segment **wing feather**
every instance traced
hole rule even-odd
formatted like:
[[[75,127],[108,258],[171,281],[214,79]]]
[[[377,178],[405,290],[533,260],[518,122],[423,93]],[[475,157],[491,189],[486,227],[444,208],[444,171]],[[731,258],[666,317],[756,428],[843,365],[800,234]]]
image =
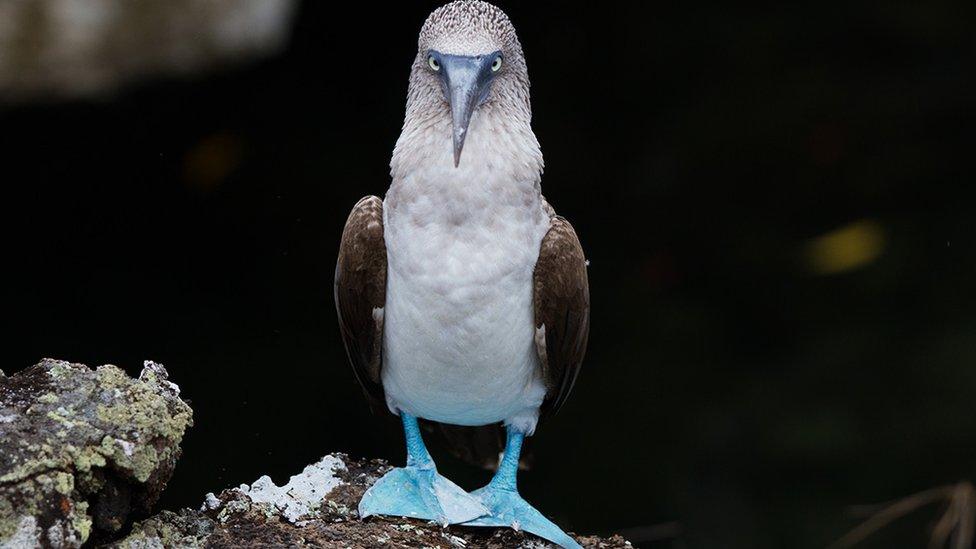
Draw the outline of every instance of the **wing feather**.
[[[562,406],[572,389],[583,362],[589,333],[589,292],[586,261],[581,245],[571,224],[562,217],[553,215],[550,227],[541,244],[539,257],[534,272],[534,299],[537,352],[541,362],[547,392],[542,408],[543,414],[553,414]]]
[[[348,357],[358,381],[373,404],[382,406],[385,400],[380,375],[382,364],[383,314],[386,298],[387,255],[384,236],[382,200],[375,196],[367,196],[360,200],[349,215],[343,231],[335,274],[334,293],[341,334]]]

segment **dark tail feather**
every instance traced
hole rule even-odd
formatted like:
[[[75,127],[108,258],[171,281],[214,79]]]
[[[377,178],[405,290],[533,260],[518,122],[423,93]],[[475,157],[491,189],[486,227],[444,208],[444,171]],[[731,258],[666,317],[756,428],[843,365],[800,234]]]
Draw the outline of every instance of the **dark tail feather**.
[[[504,450],[505,438],[504,430],[501,424],[497,424],[475,427],[469,427],[441,424],[437,424],[436,429],[444,440],[447,448],[454,456],[470,464],[493,471],[499,463],[499,454]]]
[[[499,463],[499,459],[505,445],[505,429],[501,423],[474,427],[453,425],[424,421],[426,430],[439,439],[439,443],[457,458],[469,464],[488,470],[495,470]],[[528,469],[533,457],[531,447],[524,447],[520,457],[520,469]]]

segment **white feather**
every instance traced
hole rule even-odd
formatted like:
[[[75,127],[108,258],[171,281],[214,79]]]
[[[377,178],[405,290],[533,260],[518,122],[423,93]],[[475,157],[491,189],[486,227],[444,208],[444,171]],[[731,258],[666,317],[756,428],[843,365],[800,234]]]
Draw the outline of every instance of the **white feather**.
[[[394,154],[393,183],[385,198],[384,221],[388,260],[387,302],[384,311],[384,360],[382,380],[390,408],[432,420],[459,425],[480,425],[503,421],[532,433],[545,392],[535,346],[532,277],[542,239],[549,227],[549,217],[543,210],[539,184],[542,155],[529,128],[512,133],[490,109],[476,111],[458,169],[454,167],[449,119],[427,120],[423,127],[406,128]]]

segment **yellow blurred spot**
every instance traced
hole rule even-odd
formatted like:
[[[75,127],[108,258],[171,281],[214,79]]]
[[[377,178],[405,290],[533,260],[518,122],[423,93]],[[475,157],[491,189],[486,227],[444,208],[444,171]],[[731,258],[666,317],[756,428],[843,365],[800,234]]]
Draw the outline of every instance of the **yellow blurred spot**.
[[[234,135],[226,133],[217,133],[204,138],[188,151],[183,160],[184,179],[188,186],[199,191],[206,192],[214,190],[240,163],[243,155],[243,146],[240,138]]]
[[[810,240],[805,246],[803,252],[806,265],[814,274],[825,275],[841,273],[862,267],[872,262],[880,256],[885,245],[885,235],[883,227],[873,220],[860,220]]]

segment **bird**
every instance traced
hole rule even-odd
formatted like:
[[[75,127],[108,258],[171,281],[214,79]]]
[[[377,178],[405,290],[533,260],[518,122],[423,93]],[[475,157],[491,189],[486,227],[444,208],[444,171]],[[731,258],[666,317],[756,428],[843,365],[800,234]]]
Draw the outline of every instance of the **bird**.
[[[367,195],[354,206],[343,228],[335,273],[334,294],[342,338],[357,380],[372,404],[400,417],[405,435],[408,462],[384,475],[366,491],[359,504],[359,516],[395,515],[468,526],[509,527],[530,532],[566,548],[580,545],[521,497],[516,484],[522,441],[534,433],[540,419],[552,416],[568,399],[582,364],[588,341],[590,303],[587,262],[574,228],[550,206],[540,190],[544,159],[531,125],[530,83],[522,47],[509,17],[498,7],[480,0],[455,0],[432,11],[420,30],[417,54],[411,66],[404,121],[390,161],[391,183],[383,199]],[[439,474],[424,442],[419,420],[472,428],[504,429],[504,452],[489,484],[470,493]]]

